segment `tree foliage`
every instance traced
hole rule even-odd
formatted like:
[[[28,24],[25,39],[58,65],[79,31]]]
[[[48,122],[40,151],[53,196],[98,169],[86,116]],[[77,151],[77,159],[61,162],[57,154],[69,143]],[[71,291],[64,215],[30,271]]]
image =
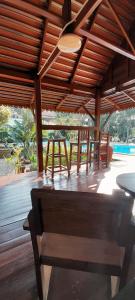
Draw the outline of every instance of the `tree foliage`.
[[[1,107],[0,105],[0,127],[2,127],[2,126],[7,124],[10,117],[11,116],[11,112],[10,108],[2,105]]]
[[[120,141],[129,143],[129,139],[131,139],[135,137],[135,109],[129,109],[131,110],[127,110],[118,112],[114,112],[111,117],[106,127],[106,129],[110,132],[111,136],[116,138]],[[104,129],[103,126],[103,124],[107,116],[103,116],[101,119],[101,128]]]
[[[33,147],[35,147],[35,126],[33,118],[33,116],[30,110],[23,109],[21,113],[21,118],[22,118],[21,122],[17,120],[15,120],[15,125],[10,129],[10,133],[15,143],[19,143],[22,147],[22,154],[23,154],[25,158],[30,158],[31,155],[33,150]]]

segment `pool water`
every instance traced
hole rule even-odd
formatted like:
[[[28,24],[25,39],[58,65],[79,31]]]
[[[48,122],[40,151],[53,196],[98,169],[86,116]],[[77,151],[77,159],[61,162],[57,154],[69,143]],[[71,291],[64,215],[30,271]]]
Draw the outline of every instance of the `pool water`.
[[[113,149],[113,153],[122,154],[131,155],[135,155],[135,144],[116,144],[112,143],[109,145],[111,145]],[[67,148],[69,148],[70,144],[70,143],[71,142],[67,141],[66,140]],[[47,145],[47,141],[45,141],[44,143],[43,141],[43,146],[45,146],[46,147]],[[84,152],[86,152],[86,146],[84,146],[82,147]]]
[[[111,144],[111,145],[113,148],[113,153],[124,154],[131,155],[135,155],[135,144]]]

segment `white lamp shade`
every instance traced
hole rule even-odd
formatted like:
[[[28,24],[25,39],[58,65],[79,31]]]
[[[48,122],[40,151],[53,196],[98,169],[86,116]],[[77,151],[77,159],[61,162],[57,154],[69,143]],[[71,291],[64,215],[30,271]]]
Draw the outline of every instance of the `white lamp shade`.
[[[59,40],[57,45],[60,51],[66,53],[71,53],[75,52],[79,50],[81,46],[81,40],[79,36],[73,33],[66,33],[68,34],[64,34]]]

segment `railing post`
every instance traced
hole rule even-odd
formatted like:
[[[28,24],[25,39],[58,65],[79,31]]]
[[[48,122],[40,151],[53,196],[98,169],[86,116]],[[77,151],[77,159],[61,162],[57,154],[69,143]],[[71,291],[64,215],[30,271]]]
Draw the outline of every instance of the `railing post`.
[[[100,123],[100,107],[101,101],[100,90],[97,90],[95,102],[95,126],[97,129],[95,131],[94,135],[94,139],[97,140],[99,139]]]
[[[37,147],[37,155],[38,167],[38,171],[39,173],[43,172],[43,155],[42,138],[42,110],[41,106],[42,102],[41,87],[41,81],[39,77],[37,77],[35,81],[35,101],[35,113],[36,125],[36,129]]]

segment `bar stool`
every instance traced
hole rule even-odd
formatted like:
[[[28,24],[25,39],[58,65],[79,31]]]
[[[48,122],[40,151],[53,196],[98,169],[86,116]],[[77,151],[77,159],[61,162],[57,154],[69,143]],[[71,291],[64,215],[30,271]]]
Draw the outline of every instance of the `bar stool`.
[[[100,131],[99,142],[100,140],[99,151],[99,158],[101,162],[102,167],[103,167],[107,168],[109,165],[109,147],[110,139],[110,135],[109,133],[101,132]]]
[[[100,165],[99,149],[99,144],[100,146],[99,140],[90,140],[90,168],[93,161],[94,167],[94,168],[99,169]]]
[[[67,151],[66,142],[64,138],[59,138],[55,139],[55,138],[53,139],[48,139],[47,149],[45,165],[45,172],[46,174],[48,170],[49,172],[50,170],[52,179],[54,178],[54,173],[57,172],[66,171],[67,169],[68,175],[69,177],[70,175],[68,160],[68,156]],[[48,166],[48,160],[49,156],[51,159],[51,164],[52,165]],[[65,158],[65,162],[66,166],[62,165],[62,158]],[[57,165],[55,165],[55,161],[56,157],[59,161],[59,164]],[[64,151],[62,154],[62,143],[64,147]],[[57,152],[55,152],[57,144],[58,148]],[[50,154],[50,148],[52,148],[52,152]]]
[[[109,151],[109,147],[110,135],[108,133],[100,132],[99,135],[99,139],[97,142],[96,140],[90,141],[90,167],[93,160],[94,163],[96,167],[96,164],[99,170],[101,164],[101,167],[103,167],[107,168],[109,164],[109,155],[108,157]]]
[[[73,154],[77,156],[77,174],[79,174],[79,170],[81,165],[85,163],[86,165],[86,173],[88,173],[89,155],[89,145],[90,133],[90,129],[89,128],[85,129],[79,129],[78,132],[78,140],[76,141],[70,142],[70,169],[73,161],[72,159],[73,155]],[[82,161],[82,157],[84,157],[87,159],[84,161]],[[86,150],[85,152],[84,150],[84,146]]]

